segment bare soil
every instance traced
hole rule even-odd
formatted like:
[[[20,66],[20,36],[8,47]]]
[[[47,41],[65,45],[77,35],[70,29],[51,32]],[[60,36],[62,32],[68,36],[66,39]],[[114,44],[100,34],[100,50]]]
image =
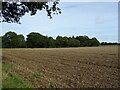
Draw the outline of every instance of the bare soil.
[[[99,47],[90,47],[70,48],[51,48],[31,49],[3,49],[3,62],[7,62],[13,64],[14,66],[12,72],[15,72],[19,74],[25,81],[29,81],[36,88],[43,88],[47,87],[48,88],[52,87],[63,88],[86,88],[90,87],[95,88],[118,88],[119,86],[119,78],[118,71],[120,67],[118,65],[118,46],[101,46]]]

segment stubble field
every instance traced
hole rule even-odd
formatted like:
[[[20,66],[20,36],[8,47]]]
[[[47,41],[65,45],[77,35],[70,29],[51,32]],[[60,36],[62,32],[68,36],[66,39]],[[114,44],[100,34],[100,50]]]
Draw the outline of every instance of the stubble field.
[[[86,88],[90,87],[95,88],[118,88],[119,86],[119,79],[118,72],[119,68],[118,63],[118,46],[102,46],[98,47],[90,47],[70,48],[51,48],[31,49],[3,49],[2,51],[3,61],[3,65],[6,64],[10,64],[6,66],[10,69],[9,65],[12,65],[12,69],[5,72],[3,67],[3,81],[5,85],[4,87],[7,87],[7,84],[5,84],[7,81],[8,73],[17,74],[23,81],[28,82],[29,82],[32,87],[35,88],[62,88]]]

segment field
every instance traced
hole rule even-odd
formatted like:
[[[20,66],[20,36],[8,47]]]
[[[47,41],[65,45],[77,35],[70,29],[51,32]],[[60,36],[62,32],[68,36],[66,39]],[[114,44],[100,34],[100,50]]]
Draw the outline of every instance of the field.
[[[118,63],[118,47],[116,46],[101,46],[99,47],[90,47],[70,48],[53,48],[27,49],[3,49],[2,54],[3,52],[3,86],[4,88],[11,87],[20,87],[45,88],[86,88],[90,87],[95,88],[119,88],[118,73],[119,68]],[[18,85],[14,84],[17,83]]]

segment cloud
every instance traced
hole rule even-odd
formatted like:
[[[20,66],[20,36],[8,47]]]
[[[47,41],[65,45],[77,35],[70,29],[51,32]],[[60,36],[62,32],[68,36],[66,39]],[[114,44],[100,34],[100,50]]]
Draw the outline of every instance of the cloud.
[[[95,24],[102,24],[106,22],[106,20],[99,16],[95,18]]]
[[[72,8],[76,8],[80,6],[74,5],[69,5],[71,6],[66,6],[62,8],[70,8],[68,9]]]

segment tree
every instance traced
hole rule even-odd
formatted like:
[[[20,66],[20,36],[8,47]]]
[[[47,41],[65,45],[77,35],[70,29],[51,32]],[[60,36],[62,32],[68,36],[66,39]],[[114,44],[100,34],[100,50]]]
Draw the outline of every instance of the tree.
[[[62,47],[68,47],[69,45],[68,46],[68,41],[69,41],[67,37],[63,37],[62,40]]]
[[[26,44],[24,36],[21,34],[17,36],[18,43],[17,47],[21,48],[25,48],[26,46]]]
[[[56,47],[55,44],[55,40],[51,37],[47,38],[49,39],[49,43],[47,44],[49,44],[49,48],[55,48]]]
[[[39,39],[41,35],[39,33],[31,32],[31,33],[27,35],[27,39],[26,44],[27,42],[27,47],[31,48],[35,48],[39,46]]]
[[[79,47],[80,45],[80,41],[76,39],[72,38],[70,40],[69,38],[68,45],[70,47]]]
[[[9,48],[16,48],[18,44],[18,40],[17,35],[15,32],[10,32],[12,31],[8,32],[2,37],[2,47]]]
[[[63,47],[61,46],[62,40],[62,36],[57,36],[56,38],[55,45],[56,43],[56,47]]]
[[[90,40],[88,36],[77,36],[76,39],[80,41],[80,46],[89,46],[89,42],[90,44],[89,40]]]
[[[5,33],[4,37],[3,35],[2,38],[2,47],[7,48],[21,48],[26,47],[26,44],[24,36],[22,34],[18,35],[14,32],[10,32],[12,31]]]
[[[56,41],[56,46],[59,47],[68,47],[68,38],[67,37],[57,36]]]
[[[52,48],[59,47],[57,48],[62,47],[78,47],[82,44],[81,43],[86,46],[99,46],[100,44],[98,40],[94,37],[92,39],[88,39],[90,38],[86,36],[81,36],[73,37],[75,36],[69,37],[65,37],[59,36],[58,35],[56,39],[54,39],[51,37],[45,36],[37,32],[32,32],[27,35],[26,42],[24,36],[21,34],[18,35],[14,32],[8,31],[10,32],[4,33],[6,34],[1,37],[0,36],[0,40],[2,37],[2,44],[3,48],[25,48],[23,47],[32,48]],[[117,43],[106,43],[109,45],[117,45]],[[82,42],[82,40],[85,40],[85,39],[87,40]],[[101,44],[102,46],[102,43]]]
[[[109,42],[101,42],[101,45],[119,45],[119,43],[115,42],[112,43],[112,42],[107,43]]]
[[[27,47],[32,48],[42,48],[46,47],[46,37],[42,35],[39,33],[35,32],[31,32],[31,33],[27,35],[27,39],[26,44],[27,42]]]
[[[50,46],[50,41],[48,37],[46,36],[42,36],[41,40],[41,44],[43,48],[49,48]]]
[[[2,8],[0,8],[1,9],[0,12],[0,16],[1,14],[0,18],[1,22],[16,23],[20,23],[20,18],[26,14],[26,13],[30,12],[31,15],[35,15],[38,10],[44,10],[42,9],[46,10],[47,14],[47,17],[48,15],[51,19],[52,18],[52,14],[59,14],[61,13],[61,9],[56,5],[60,3],[59,2],[58,0],[51,1],[53,0],[49,0],[45,2],[13,2],[14,0],[11,2],[2,2]],[[49,5],[49,3],[52,3],[52,5]]]
[[[94,37],[90,40],[91,42],[90,46],[99,46],[100,44],[100,42]]]

